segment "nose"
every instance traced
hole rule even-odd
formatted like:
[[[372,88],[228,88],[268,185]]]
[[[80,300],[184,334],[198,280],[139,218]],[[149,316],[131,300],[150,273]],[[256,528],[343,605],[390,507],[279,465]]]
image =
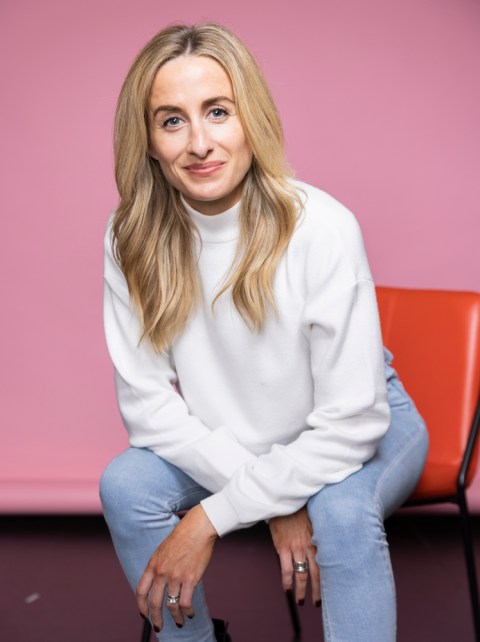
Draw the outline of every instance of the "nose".
[[[190,122],[189,137],[187,148],[188,153],[192,154],[200,158],[205,158],[213,148],[213,142],[209,134],[208,125],[202,122]]]

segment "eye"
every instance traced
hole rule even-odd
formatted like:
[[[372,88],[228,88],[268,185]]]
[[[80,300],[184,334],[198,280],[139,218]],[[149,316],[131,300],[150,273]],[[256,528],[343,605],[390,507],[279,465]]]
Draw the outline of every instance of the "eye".
[[[174,128],[178,127],[182,122],[181,118],[178,116],[172,116],[162,121],[162,127],[167,129]]]
[[[221,107],[214,107],[214,108],[210,110],[209,115],[213,120],[222,120],[226,118],[229,114],[229,113],[225,108]]]

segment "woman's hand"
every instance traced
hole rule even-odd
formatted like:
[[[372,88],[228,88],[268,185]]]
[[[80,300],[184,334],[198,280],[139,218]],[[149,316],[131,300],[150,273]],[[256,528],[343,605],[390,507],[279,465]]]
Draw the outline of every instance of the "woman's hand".
[[[282,578],[282,585],[285,591],[293,589],[293,580],[295,576],[295,597],[298,604],[302,605],[305,599],[308,577],[310,576],[312,598],[314,605],[319,606],[321,602],[320,583],[320,572],[315,559],[316,550],[311,541],[313,531],[306,507],[291,515],[272,518],[269,523],[270,530],[274,545],[280,559]],[[293,573],[293,562],[308,562],[309,571],[305,573]]]
[[[138,584],[136,592],[138,608],[143,617],[147,616],[150,606],[150,617],[156,633],[163,627],[162,609],[166,593],[170,596],[181,596],[176,604],[167,604],[171,615],[179,628],[184,625],[184,616],[193,617],[192,598],[194,589],[201,579],[211,559],[215,542],[218,536],[200,504],[187,513],[171,533],[154,552]]]

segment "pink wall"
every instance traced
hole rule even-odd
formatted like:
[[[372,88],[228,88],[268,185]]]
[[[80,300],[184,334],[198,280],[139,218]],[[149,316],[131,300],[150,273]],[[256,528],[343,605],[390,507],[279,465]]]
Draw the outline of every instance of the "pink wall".
[[[123,77],[136,51],[153,33],[171,22],[216,20],[231,27],[245,40],[262,64],[284,120],[288,155],[299,177],[332,192],[358,215],[378,284],[480,290],[477,242],[480,235],[479,199],[480,5],[470,0],[405,0],[395,3],[382,0],[298,0],[281,6],[273,0],[224,3],[186,0],[180,3],[109,0],[3,0],[0,8],[1,148],[2,243],[0,273],[2,297],[1,371],[2,445],[0,452],[0,510],[43,510],[47,500],[55,510],[97,510],[96,485],[102,466],[127,443],[115,406],[111,368],[104,345],[102,325],[102,237],[107,215],[117,204],[112,172],[111,133],[115,101]],[[480,508],[480,483],[471,496]]]

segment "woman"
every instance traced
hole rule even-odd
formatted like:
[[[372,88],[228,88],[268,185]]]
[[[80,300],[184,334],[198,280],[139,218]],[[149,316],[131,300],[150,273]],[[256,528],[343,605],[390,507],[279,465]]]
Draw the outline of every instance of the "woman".
[[[109,351],[114,364],[119,406],[132,446],[109,465],[100,482],[103,508],[120,562],[136,594],[141,616],[150,618],[160,640],[211,642],[215,636],[200,583],[219,536],[266,519],[281,563],[283,589],[294,590],[299,605],[305,600],[308,580],[313,603],[322,607],[325,640],[388,642],[395,639],[395,592],[383,521],[412,492],[424,464],[428,442],[424,424],[389,364],[392,356],[382,348],[374,288],[359,230],[352,214],[327,194],[288,177],[285,167],[281,123],[263,77],[251,55],[233,34],[218,25],[167,28],[152,39],[134,61],[120,93],[115,124],[116,178],[121,200],[107,231],[105,247],[105,327]],[[176,512],[191,509],[180,522]]]

